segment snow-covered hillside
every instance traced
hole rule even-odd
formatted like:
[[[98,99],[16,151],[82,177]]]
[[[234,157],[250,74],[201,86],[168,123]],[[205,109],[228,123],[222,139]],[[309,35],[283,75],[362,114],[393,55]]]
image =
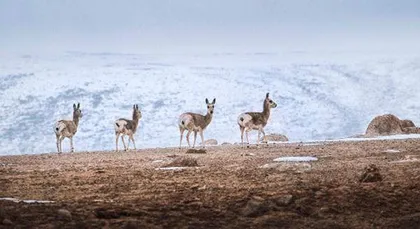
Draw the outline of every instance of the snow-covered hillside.
[[[320,60],[300,59],[298,54],[290,58],[286,55],[263,53],[236,54],[232,53],[196,55],[147,55],[69,52],[63,55],[3,57],[0,62],[0,155],[12,154],[52,152],[56,150],[53,126],[56,120],[71,117],[73,103],[80,102],[84,116],[81,121],[79,130],[74,139],[76,151],[99,150],[109,150],[115,147],[113,124],[114,120],[121,117],[131,118],[133,104],[138,103],[143,115],[136,138],[138,148],[176,146],[179,142],[179,133],[176,123],[180,113],[187,111],[206,113],[205,98],[217,99],[213,121],[205,132],[205,138],[214,138],[221,142],[240,142],[240,135],[236,120],[238,114],[245,111],[261,111],[265,93],[270,91],[272,99],[280,105],[272,112],[271,120],[266,128],[266,133],[284,133],[293,141],[340,138],[363,133],[370,120],[378,114],[391,113],[405,119],[411,119],[420,125],[420,58],[388,58],[342,60],[332,58]],[[63,143],[64,152],[69,150],[69,143],[67,139]],[[257,133],[253,133],[250,140],[255,142]]]

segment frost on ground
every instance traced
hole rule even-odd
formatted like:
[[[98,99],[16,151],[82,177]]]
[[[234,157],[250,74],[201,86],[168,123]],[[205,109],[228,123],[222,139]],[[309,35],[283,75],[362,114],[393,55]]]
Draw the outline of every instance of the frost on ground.
[[[156,168],[155,170],[181,170],[191,168],[189,167],[164,167],[160,168]]]
[[[400,153],[401,151],[400,150],[392,149],[388,149],[383,151],[385,153]]]
[[[288,157],[281,157],[274,159],[273,160],[273,161],[278,162],[300,162],[317,161],[318,159],[318,158],[310,156],[290,156]]]
[[[419,89],[420,59],[415,57],[403,58],[375,58],[367,60],[355,58],[358,62],[336,58],[322,59],[306,58],[305,54],[267,54],[263,53],[182,55],[151,55],[69,52],[62,55],[9,57],[0,59],[0,93],[1,109],[5,112],[0,112],[0,155],[13,154],[54,152],[56,148],[53,125],[58,119],[71,118],[72,104],[79,101],[84,114],[78,132],[74,138],[75,151],[109,150],[115,148],[113,125],[114,120],[121,117],[130,118],[132,104],[139,104],[143,117],[135,137],[137,148],[178,146],[179,142],[179,132],[176,126],[178,115],[186,111],[206,113],[205,98],[217,98],[214,118],[204,134],[205,139],[215,138],[222,142],[240,142],[240,134],[236,122],[237,115],[246,111],[261,111],[265,93],[269,91],[279,107],[273,110],[265,132],[270,133],[284,133],[292,141],[336,139],[363,133],[371,119],[379,114],[390,113],[419,123],[420,98]],[[69,139],[63,141],[63,151],[69,150]],[[250,132],[250,141],[256,141],[256,132]]]
[[[45,204],[54,203],[54,201],[42,200],[22,200],[15,198],[7,197],[3,197],[5,198],[0,198],[0,200],[9,201],[16,202],[14,203],[19,203],[36,204]]]

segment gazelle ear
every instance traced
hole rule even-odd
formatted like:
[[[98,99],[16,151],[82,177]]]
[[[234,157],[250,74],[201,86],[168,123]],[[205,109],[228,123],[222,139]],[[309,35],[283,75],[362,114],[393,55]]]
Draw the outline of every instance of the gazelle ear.
[[[77,106],[76,108],[76,104],[73,104],[74,111],[75,109],[76,111]]]
[[[266,96],[266,98],[269,98],[269,93],[267,93]]]
[[[214,101],[213,99],[212,104],[215,104],[216,100],[214,97]]]
[[[80,103],[78,103],[77,108],[78,109],[80,109]]]
[[[133,106],[134,111],[136,108],[135,103]]]
[[[209,104],[209,102],[207,98],[206,98],[205,102],[207,103],[205,104]]]
[[[136,110],[139,110],[138,105],[139,104],[134,105],[136,106]]]

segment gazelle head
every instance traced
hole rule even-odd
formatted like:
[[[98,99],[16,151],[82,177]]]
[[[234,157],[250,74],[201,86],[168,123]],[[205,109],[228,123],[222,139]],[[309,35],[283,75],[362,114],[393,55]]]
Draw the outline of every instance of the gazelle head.
[[[137,120],[142,118],[142,114],[140,110],[139,109],[138,105],[136,104],[134,104],[133,107],[133,120]]]
[[[210,104],[207,98],[206,99],[205,101],[207,105],[207,113],[212,115],[214,111],[214,105],[216,101],[215,97],[211,103]]]
[[[76,104],[73,104],[73,109],[74,109],[73,113],[73,117],[78,119],[83,117],[82,111],[81,111],[80,107],[80,103],[78,103],[76,107]]]
[[[267,93],[266,96],[264,103],[268,105],[269,108],[276,108],[277,106],[277,105],[274,101],[269,98],[269,93]]]

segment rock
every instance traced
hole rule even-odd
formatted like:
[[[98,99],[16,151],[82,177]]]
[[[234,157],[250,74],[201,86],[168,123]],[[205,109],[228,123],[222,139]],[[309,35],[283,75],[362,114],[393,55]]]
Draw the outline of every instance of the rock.
[[[188,149],[186,152],[186,154],[205,154],[208,152],[204,149]]]
[[[377,182],[382,181],[382,177],[380,173],[378,168],[374,164],[370,164],[370,165],[365,168],[364,167],[364,171],[362,174],[359,179],[360,182]]]
[[[302,197],[304,198],[297,199],[295,202],[296,205],[299,206],[304,205],[308,205],[308,203],[314,202],[308,197]]]
[[[193,190],[202,190],[206,189],[206,185],[202,186],[199,184],[194,184],[196,185],[192,185],[191,188]]]
[[[416,127],[414,123],[412,122],[414,121],[408,120],[400,120],[401,126],[403,128],[405,128]]]
[[[316,191],[315,194],[315,198],[320,198],[325,195],[322,191]]]
[[[298,173],[302,173],[306,172],[311,171],[312,167],[310,163],[302,162],[298,163],[271,163],[265,164],[259,167],[259,168],[266,169],[273,169],[282,172],[287,172],[292,171]]]
[[[390,114],[386,114],[384,115],[375,117],[369,124],[366,132],[366,136],[370,137],[379,136],[384,136],[398,134],[407,134],[420,133],[420,128],[417,128],[414,123],[410,120],[401,120],[394,115]]]
[[[278,163],[267,163],[269,164],[265,164],[259,167],[259,168],[268,169],[274,169],[280,166],[280,164]]]
[[[280,206],[285,206],[289,205],[292,201],[293,197],[293,195],[287,194],[282,196],[281,196],[277,198],[274,200],[277,205]]]
[[[253,153],[245,153],[244,156],[255,156],[255,154]]]
[[[420,134],[420,128],[418,127],[406,127],[408,128],[404,128],[404,132],[407,134]]]
[[[299,199],[298,199],[294,201],[294,202],[296,209],[300,214],[307,215],[311,214],[313,211],[314,206],[313,205],[314,200],[308,197],[304,197]]]
[[[287,212],[282,212],[282,213],[274,215],[265,215],[258,217],[253,220],[253,224],[250,228],[298,228],[291,219],[296,218],[300,217],[299,216],[295,214]],[[249,228],[249,224],[246,226],[240,228]]]
[[[135,229],[144,228],[140,226],[138,222],[132,221],[128,221],[128,223],[127,221],[123,227],[123,229]]]
[[[10,225],[8,226],[13,225],[13,222],[12,221],[8,219],[4,219],[2,222],[3,225]]]
[[[317,214],[318,216],[323,218],[326,217],[324,218],[328,217],[328,215],[331,211],[329,207],[321,207],[317,212]]]
[[[218,141],[215,139],[209,139],[205,141],[205,145],[208,146],[213,146],[218,145]]]
[[[100,219],[115,219],[120,218],[120,214],[119,214],[114,210],[110,209],[98,208],[94,211],[95,216]]]
[[[376,117],[370,122],[366,131],[366,135],[369,136],[376,136],[387,135],[398,134],[402,134],[403,132],[400,119],[394,115],[390,114],[385,114],[387,115],[378,116]]]
[[[269,210],[268,204],[264,199],[260,197],[255,196],[249,200],[246,205],[242,212],[244,216],[250,217],[254,217],[262,215]]]
[[[197,167],[198,165],[197,159],[192,157],[179,157],[177,158],[168,164],[163,167]]]
[[[268,135],[264,136],[266,137],[261,138],[261,141],[266,142],[270,141],[273,142],[285,142],[289,141],[287,137],[287,136],[280,134],[270,134]]]
[[[260,201],[264,201],[264,198],[263,198],[259,196],[253,196],[252,199],[255,200]]]
[[[420,222],[420,213],[415,213],[413,214],[407,215],[400,217],[394,218],[387,224],[390,225],[386,228],[419,228]]]
[[[58,218],[61,219],[70,220],[72,219],[72,215],[71,215],[70,211],[69,211],[65,209],[60,209],[56,212],[58,213]]]
[[[232,145],[232,144],[228,142],[224,142],[220,145]]]

